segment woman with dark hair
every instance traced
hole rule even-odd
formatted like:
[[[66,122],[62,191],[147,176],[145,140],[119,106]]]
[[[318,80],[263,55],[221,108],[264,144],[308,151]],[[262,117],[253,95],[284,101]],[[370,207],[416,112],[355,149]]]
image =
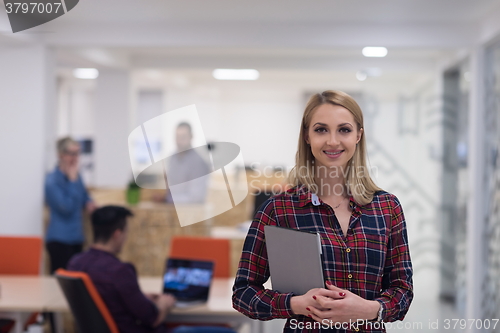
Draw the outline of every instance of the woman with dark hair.
[[[325,91],[310,98],[303,115],[295,166],[288,177],[292,188],[267,200],[256,213],[246,238],[233,289],[233,307],[251,318],[262,320],[277,318],[287,318],[284,332],[385,332],[384,323],[404,319],[413,297],[412,270],[405,220],[400,202],[397,197],[377,187],[370,176],[366,160],[366,145],[362,110],[351,96],[339,91]],[[264,225],[272,225],[320,233],[322,246],[325,287],[309,290],[305,295],[298,295],[266,289],[263,286],[270,276],[264,232]]]

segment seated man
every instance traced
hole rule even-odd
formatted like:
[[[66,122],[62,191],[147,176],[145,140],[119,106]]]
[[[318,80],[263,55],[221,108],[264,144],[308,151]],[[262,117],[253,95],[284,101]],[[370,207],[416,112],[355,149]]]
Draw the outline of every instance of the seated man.
[[[175,298],[171,295],[166,294],[158,295],[146,295],[142,293],[139,286],[135,269],[132,264],[122,262],[115,256],[120,253],[127,236],[127,217],[133,215],[128,209],[116,206],[106,206],[94,211],[92,215],[92,222],[94,238],[94,243],[88,251],[74,256],[68,264],[68,270],[77,271],[82,271],[88,274],[92,280],[115,321],[121,333],[159,332],[166,332],[166,327],[161,324],[169,311],[175,304]]]
[[[167,331],[165,325],[161,325],[170,309],[175,305],[175,298],[171,295],[166,294],[156,295],[146,295],[142,293],[139,286],[135,269],[132,264],[121,262],[116,256],[120,252],[127,237],[127,217],[132,215],[131,211],[123,207],[115,206],[105,206],[94,211],[91,217],[94,237],[94,243],[88,251],[73,256],[68,265],[68,270],[77,271],[82,271],[88,274],[109,310],[117,325],[120,333],[141,333],[146,332],[163,333]],[[190,327],[182,326],[176,328],[172,333],[235,333],[232,329],[221,327]]]

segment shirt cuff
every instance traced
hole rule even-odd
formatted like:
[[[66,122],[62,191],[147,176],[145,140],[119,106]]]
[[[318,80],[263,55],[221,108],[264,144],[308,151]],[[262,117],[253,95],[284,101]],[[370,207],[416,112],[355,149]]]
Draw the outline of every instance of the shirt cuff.
[[[381,322],[382,321],[386,322],[385,321],[385,319],[387,315],[387,306],[386,306],[390,301],[383,298],[377,298],[379,299],[374,299],[379,302],[382,308]],[[378,320],[378,314],[377,312],[377,318],[374,320]]]
[[[277,317],[284,318],[289,318],[295,315],[292,310],[291,307],[291,297],[295,296],[295,294],[293,293],[287,293],[283,294],[279,294],[276,296],[272,306],[275,312],[275,316]]]

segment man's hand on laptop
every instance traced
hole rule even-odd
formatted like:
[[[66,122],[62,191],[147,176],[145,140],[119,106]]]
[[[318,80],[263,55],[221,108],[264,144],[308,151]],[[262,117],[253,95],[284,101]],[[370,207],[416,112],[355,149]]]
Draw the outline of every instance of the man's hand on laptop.
[[[158,301],[159,295],[160,294],[153,293],[145,293],[145,296],[150,300],[156,303],[157,299]]]
[[[167,315],[170,311],[175,305],[176,299],[173,295],[169,294],[162,294],[157,296],[155,303],[159,311],[157,320],[154,324],[155,327],[161,324],[165,319]]]

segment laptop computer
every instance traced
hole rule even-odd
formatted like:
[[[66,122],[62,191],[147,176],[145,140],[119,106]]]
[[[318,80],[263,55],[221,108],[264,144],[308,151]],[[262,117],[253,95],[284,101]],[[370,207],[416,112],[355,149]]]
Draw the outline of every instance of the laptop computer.
[[[272,287],[273,289],[283,293],[287,293],[292,292],[298,295],[304,294],[312,288],[325,288],[323,272],[321,239],[318,233],[281,227],[266,225],[264,228],[270,271]]]
[[[185,259],[169,258],[166,262],[165,272],[163,278],[163,292],[172,294],[177,298],[176,306],[181,307],[189,306],[206,302],[208,299],[210,287],[213,278],[214,268],[214,262],[208,261]]]

